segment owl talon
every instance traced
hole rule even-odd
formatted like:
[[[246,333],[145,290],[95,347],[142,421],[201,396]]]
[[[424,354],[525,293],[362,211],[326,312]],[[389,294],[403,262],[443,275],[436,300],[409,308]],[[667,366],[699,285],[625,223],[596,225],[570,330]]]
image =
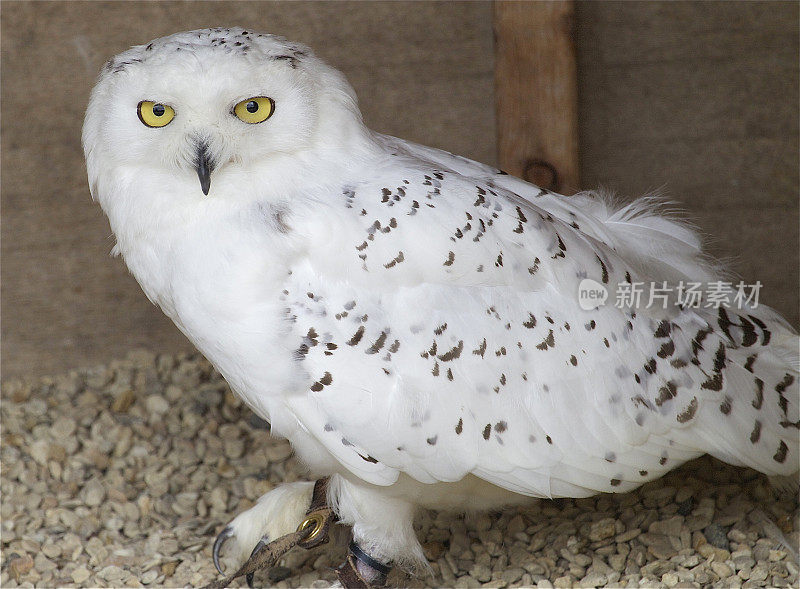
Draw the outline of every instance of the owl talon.
[[[253,559],[269,542],[268,536],[264,535],[259,541],[254,548],[250,555],[249,560]],[[254,572],[250,572],[245,577],[247,584],[250,589],[253,589]]]
[[[234,532],[231,526],[226,526],[218,535],[215,540],[212,551],[212,558],[216,569],[220,574],[224,574],[219,561],[219,553],[224,544],[230,537],[234,535]]]

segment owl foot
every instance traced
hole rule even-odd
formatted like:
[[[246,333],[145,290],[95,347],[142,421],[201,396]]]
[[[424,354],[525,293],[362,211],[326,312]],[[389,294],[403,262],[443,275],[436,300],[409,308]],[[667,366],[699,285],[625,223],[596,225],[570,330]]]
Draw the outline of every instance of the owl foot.
[[[310,504],[314,486],[313,482],[297,482],[284,484],[263,495],[253,507],[235,517],[218,535],[213,546],[212,555],[215,567],[222,575],[224,569],[234,570],[268,542],[294,532],[303,521]],[[224,558],[232,568],[221,566],[220,555],[224,546],[228,556]]]

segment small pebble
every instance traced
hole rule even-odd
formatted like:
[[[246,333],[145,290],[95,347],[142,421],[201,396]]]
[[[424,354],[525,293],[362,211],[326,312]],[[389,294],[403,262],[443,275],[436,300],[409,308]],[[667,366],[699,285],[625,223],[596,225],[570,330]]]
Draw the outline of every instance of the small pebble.
[[[180,562],[176,560],[172,560],[164,563],[161,566],[161,573],[167,577],[171,577],[175,572],[179,563]]]
[[[759,565],[752,569],[749,580],[755,582],[761,582],[765,580],[769,576],[769,572],[767,568],[763,566]]]
[[[555,579],[554,583],[554,587],[558,589],[566,589],[570,588],[574,586],[574,579],[570,576],[562,576]]]
[[[656,521],[651,523],[648,531],[652,533],[662,534],[668,536],[679,536],[684,518],[681,516],[675,516],[669,519]]]
[[[445,546],[440,542],[428,542],[423,545],[423,551],[426,557],[430,561],[436,561],[441,557],[445,550]]]
[[[731,567],[726,564],[722,562],[712,562],[711,567],[715,574],[717,574],[720,578],[725,579],[733,575],[733,571]]]
[[[148,585],[154,582],[158,576],[158,571],[155,569],[150,569],[142,574],[140,579],[142,584]]]
[[[769,553],[768,558],[770,562],[776,562],[781,560],[785,558],[787,553],[782,550],[770,550]]]
[[[729,549],[729,542],[727,536],[727,532],[725,528],[716,523],[712,523],[704,529],[703,532],[709,544],[718,548],[725,549]]]
[[[10,574],[17,581],[19,581],[21,577],[29,572],[33,567],[34,563],[33,559],[30,555],[26,554],[22,556],[14,555],[10,558],[7,566]]]
[[[133,404],[136,398],[135,393],[130,389],[126,389],[126,390],[117,395],[111,406],[112,411],[119,413],[126,413]]]
[[[747,538],[746,534],[739,530],[735,528],[729,531],[727,535],[728,539],[733,542],[740,543],[740,544],[746,542]]]
[[[608,578],[602,574],[593,573],[587,575],[582,579],[580,583],[581,587],[594,587],[605,586],[608,582]]]
[[[668,572],[663,574],[661,578],[661,582],[663,583],[668,587],[676,587],[680,581],[679,577],[676,573],[672,572]]]
[[[616,532],[615,524],[615,520],[611,518],[605,518],[591,525],[588,537],[593,542],[599,541],[614,536]]]
[[[518,568],[509,568],[501,571],[500,577],[505,583],[509,584],[513,584],[520,580],[525,573],[524,569]]]
[[[83,499],[85,504],[90,507],[96,507],[100,505],[105,498],[106,494],[105,488],[103,486],[98,480],[90,480],[83,490]]]
[[[117,580],[122,578],[125,572],[119,567],[114,565],[110,565],[101,569],[97,574],[99,578],[109,581]]]
[[[511,519],[506,527],[506,533],[513,536],[515,534],[523,532],[527,527],[524,519],[521,515],[517,515]]]
[[[151,395],[147,397],[145,404],[148,413],[159,415],[164,415],[169,409],[169,404],[164,397],[157,395]]]
[[[71,572],[71,578],[76,584],[80,584],[86,581],[90,578],[91,574],[89,570],[84,566],[82,566],[75,569]]]
[[[63,416],[56,419],[51,428],[55,441],[72,435],[76,428],[76,424],[75,420],[69,417]]]
[[[36,462],[42,465],[47,465],[50,444],[47,440],[42,439],[34,441],[30,448],[29,453]]]

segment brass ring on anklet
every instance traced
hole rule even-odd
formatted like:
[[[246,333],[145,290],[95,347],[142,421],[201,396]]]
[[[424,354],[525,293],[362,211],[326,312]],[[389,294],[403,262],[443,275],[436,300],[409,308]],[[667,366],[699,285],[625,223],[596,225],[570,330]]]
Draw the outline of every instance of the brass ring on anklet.
[[[321,534],[324,528],[325,519],[323,514],[317,513],[309,516],[298,526],[297,531],[302,531],[313,524],[314,528],[309,535],[302,540],[303,543],[312,542]]]

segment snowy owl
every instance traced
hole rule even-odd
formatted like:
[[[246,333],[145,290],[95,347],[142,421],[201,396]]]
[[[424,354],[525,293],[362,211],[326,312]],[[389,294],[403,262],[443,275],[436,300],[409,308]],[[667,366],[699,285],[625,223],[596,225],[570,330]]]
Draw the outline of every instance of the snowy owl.
[[[354,92],[343,76],[302,45],[237,27],[177,33],[128,50],[107,62],[91,95],[82,134],[91,192],[108,217],[120,253],[145,292],[212,363],[253,411],[270,422],[273,434],[288,439],[313,478],[328,477],[327,500],[341,523],[352,526],[351,552],[340,573],[345,585],[381,585],[390,564],[410,566],[424,559],[412,525],[417,508],[480,510],[521,503],[531,498],[578,497],[631,490],[704,453],[772,475],[792,475],[798,471],[798,336],[775,312],[747,297],[704,255],[697,234],[648,198],[620,208],[596,192],[563,197],[466,158],[369,131],[363,124]],[[288,483],[268,493],[222,531],[215,546],[246,559],[256,546],[294,531],[308,510],[314,484]],[[687,285],[703,285],[707,298],[689,301]],[[626,303],[619,294],[639,294]]]

